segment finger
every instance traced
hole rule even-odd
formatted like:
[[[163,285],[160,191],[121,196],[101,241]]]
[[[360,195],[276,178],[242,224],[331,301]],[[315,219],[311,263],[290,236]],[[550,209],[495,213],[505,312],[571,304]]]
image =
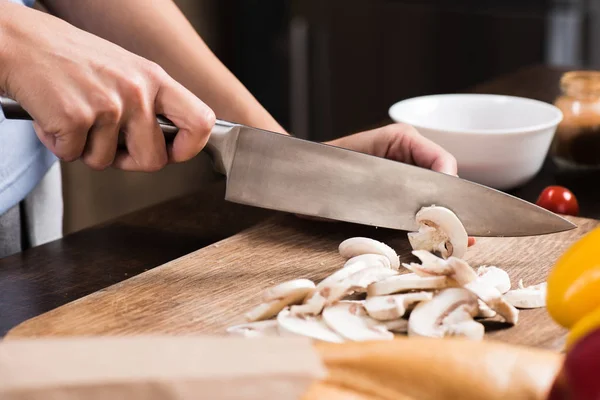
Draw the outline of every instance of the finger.
[[[468,247],[470,247],[476,244],[476,239],[473,237],[469,237],[468,240]]]
[[[180,129],[169,149],[169,162],[183,162],[195,157],[205,146],[216,119],[214,112],[204,103],[184,87],[169,77],[165,77],[156,95],[155,104],[156,112],[168,118]]]
[[[46,131],[41,125],[34,121],[33,123],[34,129],[38,137],[42,143],[46,147],[60,159],[63,161],[70,162],[79,159],[84,150],[88,133],[86,129],[84,128],[77,130]]]
[[[83,150],[82,161],[91,168],[98,170],[102,170],[112,165],[116,157],[118,136],[119,132],[119,124],[111,123],[92,127],[88,135],[84,151]]]
[[[405,153],[404,157],[411,161],[416,165],[425,168],[455,176],[457,175],[457,166],[456,159],[448,152],[440,146],[432,141],[419,134],[414,128],[405,126],[403,130],[401,140],[395,140],[396,147],[401,147],[394,150],[400,153]]]
[[[127,121],[122,129],[125,139],[127,151],[118,151],[114,161],[114,167],[129,171],[136,171],[153,172],[161,169],[167,164],[168,158],[165,137],[157,122],[154,112],[149,107],[135,111]]]

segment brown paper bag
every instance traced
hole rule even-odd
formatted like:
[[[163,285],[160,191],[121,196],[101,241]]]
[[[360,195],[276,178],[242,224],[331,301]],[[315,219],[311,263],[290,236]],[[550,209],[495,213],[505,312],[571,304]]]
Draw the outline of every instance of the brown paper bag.
[[[60,400],[83,399],[87,400],[108,399],[146,400],[229,399],[264,399],[299,400],[313,382],[325,376],[325,369],[310,340],[303,338],[259,338],[253,339],[229,337],[113,337],[15,340],[0,342],[0,400]]]

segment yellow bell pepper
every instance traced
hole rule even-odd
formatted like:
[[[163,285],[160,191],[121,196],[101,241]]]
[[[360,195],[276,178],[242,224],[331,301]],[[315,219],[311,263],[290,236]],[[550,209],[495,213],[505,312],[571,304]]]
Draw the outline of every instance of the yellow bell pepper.
[[[576,323],[570,331],[567,337],[566,347],[571,348],[576,342],[584,337],[588,334],[600,327],[600,306],[592,312],[588,314]]]
[[[568,343],[572,343],[586,333],[595,328],[600,326],[600,228],[596,228],[571,246],[558,260],[549,275],[547,283],[547,295],[546,304],[548,312],[555,321],[566,328],[572,330],[569,336]]]

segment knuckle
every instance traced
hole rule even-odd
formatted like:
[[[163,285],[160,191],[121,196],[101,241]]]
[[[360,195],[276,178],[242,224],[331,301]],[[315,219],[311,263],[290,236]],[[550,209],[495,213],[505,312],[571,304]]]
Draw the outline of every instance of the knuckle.
[[[148,75],[154,78],[163,78],[166,73],[164,69],[158,64],[152,61],[146,61],[144,67],[145,70]]]
[[[94,114],[82,107],[71,105],[64,105],[62,109],[61,115],[62,125],[68,127],[73,130],[83,130],[88,131],[90,127],[94,124]]]
[[[106,96],[98,100],[97,106],[98,114],[102,116],[103,120],[107,123],[112,124],[116,124],[121,120],[123,113],[121,102],[113,96]]]
[[[146,83],[145,79],[140,75],[135,75],[127,79],[126,86],[126,91],[129,97],[133,102],[137,104],[141,104],[145,102],[147,92]]]

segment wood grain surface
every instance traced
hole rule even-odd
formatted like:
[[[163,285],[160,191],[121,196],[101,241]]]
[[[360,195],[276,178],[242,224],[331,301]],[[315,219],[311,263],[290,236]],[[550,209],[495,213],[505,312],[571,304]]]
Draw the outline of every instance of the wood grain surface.
[[[384,241],[395,248],[404,263],[412,259],[406,233],[339,223],[323,223],[300,220],[292,216],[279,216],[229,238],[24,322],[9,332],[6,338],[87,335],[129,335],[147,333],[182,334],[223,334],[226,327],[243,321],[243,314],[260,302],[261,291],[270,286],[290,279],[305,278],[319,281],[343,265],[344,261],[338,254],[337,247],[342,240],[352,236],[368,236]],[[476,245],[469,249],[466,259],[474,266],[495,265],[507,270],[515,287],[519,279],[524,279],[525,285],[543,282],[558,257],[576,240],[597,225],[599,221],[577,218],[570,218],[579,228],[570,231],[551,235],[520,238],[479,238]],[[565,331],[552,322],[544,309],[522,310],[519,323],[513,327],[494,321],[485,322],[487,335],[491,338],[512,343],[557,350],[562,347]]]

